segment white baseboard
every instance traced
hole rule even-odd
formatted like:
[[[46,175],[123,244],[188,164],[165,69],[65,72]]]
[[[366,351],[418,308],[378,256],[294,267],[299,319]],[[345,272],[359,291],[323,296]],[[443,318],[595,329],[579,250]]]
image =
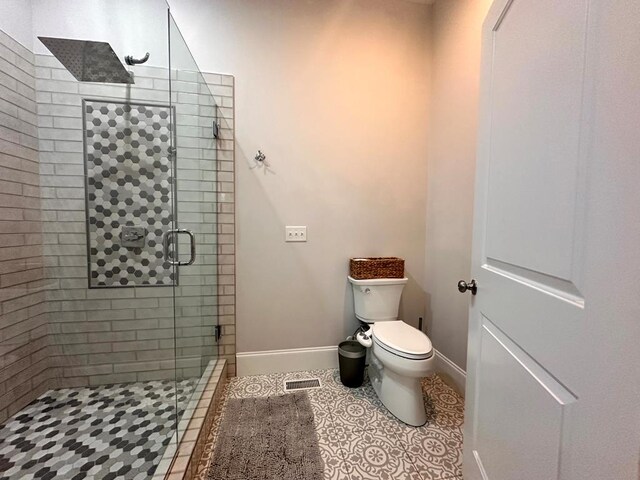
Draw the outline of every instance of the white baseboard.
[[[338,368],[338,361],[337,346],[328,346],[324,347],[318,347],[294,349],[250,352],[236,353],[237,365],[237,376],[243,376],[308,370],[319,369],[327,369]]]
[[[434,349],[435,357],[435,368],[436,372],[443,374],[443,379],[452,387],[463,396],[465,395],[466,372],[458,366],[451,360],[436,349]]]
[[[295,371],[338,368],[337,346],[319,347],[237,353],[237,376],[244,376],[277,373],[285,373]],[[464,396],[465,390],[466,373],[448,358],[435,349],[435,371],[444,374],[443,379]]]

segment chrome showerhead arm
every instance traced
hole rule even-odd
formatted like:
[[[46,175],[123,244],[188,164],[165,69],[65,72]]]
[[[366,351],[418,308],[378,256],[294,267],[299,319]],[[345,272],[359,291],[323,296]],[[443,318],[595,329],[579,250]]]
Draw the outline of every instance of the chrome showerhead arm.
[[[130,55],[125,56],[125,63],[128,65],[136,65],[145,63],[149,58],[151,53],[147,52],[144,57],[140,59],[136,59],[134,58]]]

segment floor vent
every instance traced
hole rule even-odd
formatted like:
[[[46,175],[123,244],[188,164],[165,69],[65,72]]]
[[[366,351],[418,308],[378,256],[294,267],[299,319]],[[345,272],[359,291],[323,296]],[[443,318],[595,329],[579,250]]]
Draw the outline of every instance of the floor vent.
[[[284,387],[285,391],[301,390],[308,389],[321,388],[321,381],[317,378],[312,378],[310,379],[305,379],[289,380],[284,382]]]

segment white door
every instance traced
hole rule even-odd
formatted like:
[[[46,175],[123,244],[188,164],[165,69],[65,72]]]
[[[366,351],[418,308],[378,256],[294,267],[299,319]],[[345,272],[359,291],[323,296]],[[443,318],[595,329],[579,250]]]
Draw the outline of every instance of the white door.
[[[477,295],[471,297],[464,455],[464,480],[638,480],[640,433],[640,0],[495,0],[483,27],[483,59],[472,273],[478,284]]]

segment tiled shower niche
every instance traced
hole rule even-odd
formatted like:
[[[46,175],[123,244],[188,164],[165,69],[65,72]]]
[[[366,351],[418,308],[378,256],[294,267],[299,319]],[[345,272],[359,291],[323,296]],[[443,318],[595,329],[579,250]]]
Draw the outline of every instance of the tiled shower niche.
[[[123,103],[85,99],[83,105],[85,136],[85,151],[89,288],[174,285],[177,274],[163,254],[163,236],[172,226],[175,200],[172,196],[172,184],[171,147],[172,143],[171,107],[162,105]]]

